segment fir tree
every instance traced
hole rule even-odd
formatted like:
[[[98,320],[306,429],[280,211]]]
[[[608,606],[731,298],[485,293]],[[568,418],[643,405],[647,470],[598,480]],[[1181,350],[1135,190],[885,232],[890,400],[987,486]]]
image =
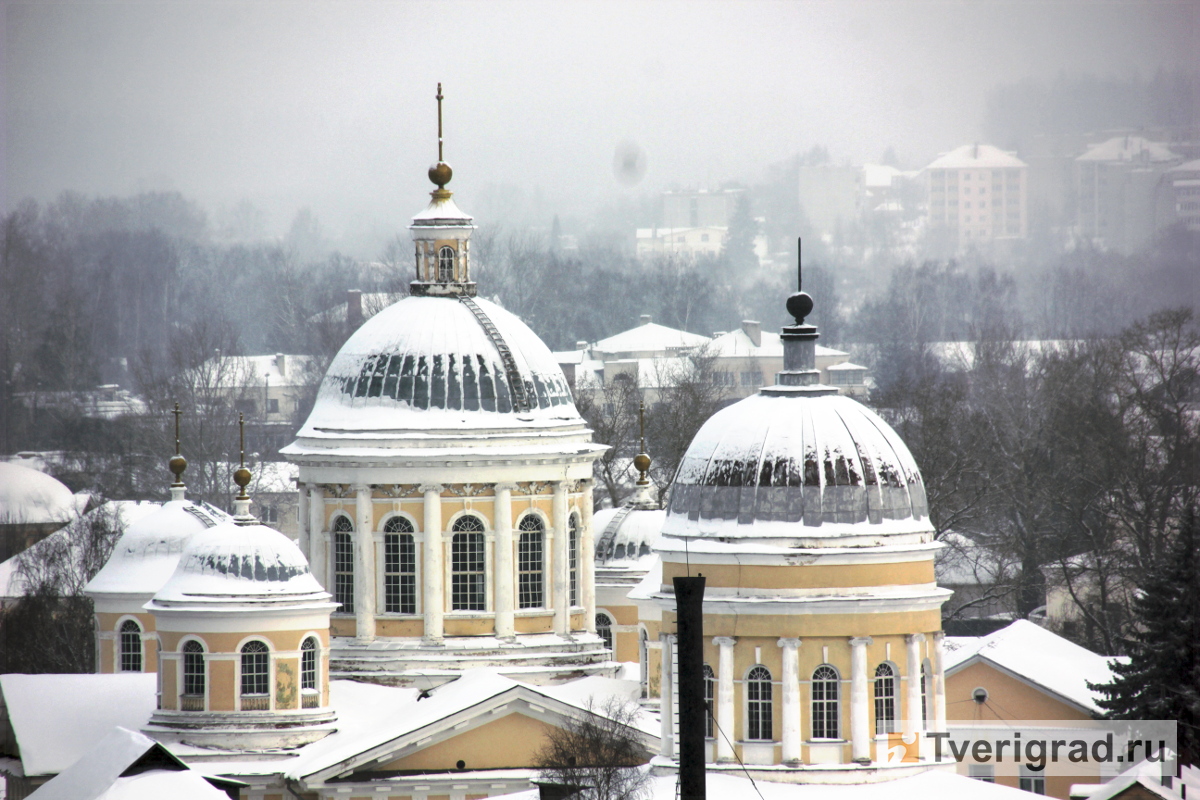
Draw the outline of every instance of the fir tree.
[[[1114,680],[1107,684],[1088,684],[1090,688],[1105,695],[1098,703],[1112,719],[1176,720],[1178,724],[1180,763],[1200,764],[1200,533],[1194,508],[1181,527],[1171,552],[1158,569],[1150,571],[1151,578],[1135,602],[1136,632],[1126,643],[1130,656],[1129,663],[1113,663]]]

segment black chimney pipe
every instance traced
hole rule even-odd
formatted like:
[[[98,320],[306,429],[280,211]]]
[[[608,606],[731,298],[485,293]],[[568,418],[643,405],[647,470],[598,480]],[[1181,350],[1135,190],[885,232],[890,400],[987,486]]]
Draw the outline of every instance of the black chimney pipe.
[[[706,800],[705,736],[707,709],[704,693],[703,658],[703,600],[706,578],[700,577],[673,577],[677,611],[677,633],[678,671],[677,686],[679,710],[679,766],[680,800]]]

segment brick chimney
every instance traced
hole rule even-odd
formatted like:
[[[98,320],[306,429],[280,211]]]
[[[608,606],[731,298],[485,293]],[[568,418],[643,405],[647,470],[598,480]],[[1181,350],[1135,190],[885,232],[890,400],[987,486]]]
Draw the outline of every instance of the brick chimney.
[[[761,326],[760,322],[751,320],[743,320],[741,324],[742,329],[751,340],[755,347],[761,347]]]
[[[346,320],[349,331],[356,331],[363,323],[362,294],[361,290],[347,290],[347,315]]]

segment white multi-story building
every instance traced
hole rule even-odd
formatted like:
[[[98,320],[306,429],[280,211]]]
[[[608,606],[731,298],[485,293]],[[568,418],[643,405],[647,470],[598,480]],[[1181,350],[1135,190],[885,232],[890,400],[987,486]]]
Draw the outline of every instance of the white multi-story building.
[[[974,144],[962,146],[940,156],[926,167],[929,200],[928,219],[931,235],[941,238],[950,249],[961,249],[994,241],[1024,239],[1028,232],[1027,185],[1028,166],[1013,154],[989,145]]]

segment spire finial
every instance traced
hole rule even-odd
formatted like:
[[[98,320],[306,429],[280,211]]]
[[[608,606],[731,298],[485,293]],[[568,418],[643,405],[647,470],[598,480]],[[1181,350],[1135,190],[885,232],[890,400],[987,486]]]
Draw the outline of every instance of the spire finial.
[[[650,484],[648,473],[652,461],[646,452],[645,437],[644,415],[645,407],[643,399],[639,405],[640,452],[633,460],[634,465],[639,473],[637,484],[640,487],[645,487]]]
[[[177,499],[182,500],[184,484],[181,477],[187,466],[186,459],[181,455],[180,442],[180,417],[182,413],[178,402],[175,402],[173,412],[175,419],[175,453],[168,463],[169,469],[176,478],[171,485],[173,500]]]
[[[796,326],[803,325],[805,317],[812,312],[814,304],[811,296],[802,290],[802,257],[801,253],[802,239],[798,238],[797,292],[789,296],[786,302],[787,311],[794,317]]]
[[[248,510],[248,502],[250,499],[245,489],[251,481],[252,477],[251,473],[245,466],[244,439],[244,415],[239,412],[239,435],[240,465],[238,470],[234,474],[234,481],[240,489],[240,493],[235,499],[238,501],[246,501]]]
[[[438,187],[435,191],[435,197],[449,197],[450,193],[443,187],[450,182],[452,175],[452,168],[444,161],[443,142],[442,104],[443,97],[442,90],[442,85],[439,81],[436,98],[438,109],[438,162],[429,168],[428,174],[431,181]]]

